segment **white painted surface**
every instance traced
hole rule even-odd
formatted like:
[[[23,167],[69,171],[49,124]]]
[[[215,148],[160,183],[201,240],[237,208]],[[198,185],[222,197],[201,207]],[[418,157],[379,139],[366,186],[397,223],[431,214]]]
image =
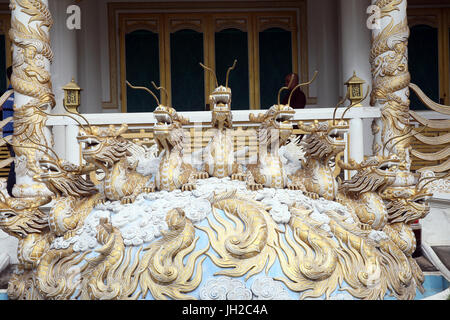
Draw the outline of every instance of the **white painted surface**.
[[[329,108],[334,106],[340,99],[341,84],[339,76],[339,67],[340,63],[339,56],[338,18],[338,2],[335,0],[310,0],[307,2],[308,16],[308,43],[309,53],[308,57],[309,71],[311,76],[316,70],[320,72],[317,79],[311,86],[310,91],[311,96],[317,97],[317,105],[314,107],[320,107]]]
[[[366,11],[371,2],[368,0],[340,0],[340,23],[341,51],[343,84],[352,77],[354,71],[356,71],[357,76],[366,81],[366,85],[371,86],[372,75],[369,61],[371,42],[371,32],[366,26],[367,16]],[[369,106],[368,99],[363,102],[363,106]],[[342,96],[345,96],[346,88],[342,87]]]
[[[364,141],[364,135],[363,120],[359,118],[352,118],[350,121],[349,139],[350,151],[349,149],[350,156],[349,160],[353,160],[360,163],[364,160],[364,147],[365,143],[369,143],[369,141]],[[352,171],[352,175],[356,174],[356,171]]]
[[[18,240],[15,238],[10,236],[1,230],[0,231],[0,253],[6,254],[9,255],[11,265],[12,264],[18,264],[17,253]]]
[[[421,220],[423,241],[432,246],[450,246],[450,193],[436,193],[430,201],[431,211],[425,219]]]
[[[102,100],[101,53],[100,27],[102,15],[100,13],[100,1],[84,1],[77,4],[81,7],[82,17],[82,25],[80,30],[76,31],[78,44],[77,46],[78,60],[78,84],[83,89],[81,97],[80,113],[102,113]]]

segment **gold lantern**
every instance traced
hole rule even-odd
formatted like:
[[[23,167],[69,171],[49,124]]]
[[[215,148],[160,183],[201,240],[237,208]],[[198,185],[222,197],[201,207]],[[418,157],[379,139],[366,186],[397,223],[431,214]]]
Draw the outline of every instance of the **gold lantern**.
[[[365,81],[357,76],[355,70],[353,75],[345,84],[347,87],[347,95],[352,104],[356,102],[355,107],[362,106],[360,102],[365,98],[364,92],[363,85]]]
[[[78,109],[81,103],[81,93],[82,89],[78,86],[74,79],[72,77],[72,81],[65,86],[63,87],[64,93],[64,106],[71,112],[73,112],[78,113]]]

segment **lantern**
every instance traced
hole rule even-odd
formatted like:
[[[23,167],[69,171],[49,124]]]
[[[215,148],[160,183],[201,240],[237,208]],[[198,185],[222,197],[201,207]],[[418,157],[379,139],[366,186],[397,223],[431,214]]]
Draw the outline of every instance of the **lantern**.
[[[349,100],[353,103],[351,104],[358,102],[355,106],[362,106],[360,102],[364,99],[365,96],[363,90],[363,85],[365,82],[364,80],[356,76],[355,70],[353,75],[345,84],[347,87],[348,92],[347,93]]]
[[[74,79],[73,78],[71,82],[70,83],[63,87],[64,93],[64,106],[71,112],[79,113],[78,112],[78,107],[80,106],[81,102],[81,90],[82,90],[76,83]]]

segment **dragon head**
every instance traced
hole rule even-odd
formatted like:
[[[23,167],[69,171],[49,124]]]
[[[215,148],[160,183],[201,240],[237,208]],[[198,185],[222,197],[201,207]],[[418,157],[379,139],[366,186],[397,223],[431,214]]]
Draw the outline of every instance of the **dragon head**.
[[[388,219],[390,223],[397,223],[399,222],[409,224],[419,219],[426,217],[430,211],[428,200],[432,195],[427,188],[421,188],[417,186],[408,186],[410,187],[396,188],[387,188],[381,195],[386,202],[386,207],[388,214]]]
[[[0,195],[0,229],[12,236],[21,239],[32,233],[41,233],[44,229],[48,228],[48,216],[38,208],[52,201],[50,197],[24,198],[10,198],[6,190],[6,181],[0,181],[1,186]]]
[[[45,157],[39,160],[40,173],[34,176],[35,180],[45,183],[52,192],[57,195],[67,197],[67,196],[82,197],[90,196],[98,191],[93,183],[87,180],[82,176],[88,172],[81,167],[64,160],[61,160],[48,157]]]
[[[401,161],[395,154],[388,157],[378,156],[373,156],[362,162],[358,163],[352,160],[347,163],[343,163],[342,161],[338,161],[338,165],[343,169],[348,170],[357,170],[357,173],[349,180],[344,181],[339,188],[346,192],[364,193],[365,192],[382,192],[394,183],[398,174],[401,165]]]
[[[162,105],[160,105],[154,110],[153,114],[156,120],[156,124],[154,126],[154,136],[157,143],[160,149],[164,149],[165,147],[172,148],[180,144],[184,138],[183,125],[190,123],[187,119],[178,114],[174,108]]]
[[[81,128],[78,136],[77,137],[78,142],[82,144],[82,156],[85,161],[102,169],[106,172],[116,163],[130,154],[127,148],[129,143],[122,135],[129,127],[125,124],[117,129],[112,125],[106,128],[100,127],[91,127],[88,129]]]
[[[218,86],[209,97],[210,104],[212,105],[212,127],[220,127],[219,123],[224,127],[232,128],[232,124],[231,101],[232,96],[231,89],[223,86]]]
[[[323,122],[315,121],[309,125],[305,125],[301,120],[298,124],[299,129],[307,133],[307,135],[304,140],[306,147],[306,156],[312,158],[319,159],[327,163],[330,158],[345,150],[346,145],[345,138],[345,134],[348,130],[349,126],[347,122],[343,121],[336,122],[331,120]]]
[[[278,104],[273,106],[264,114],[260,114],[256,117],[254,114],[250,114],[249,118],[251,122],[257,123],[261,123],[259,130],[259,143],[268,145],[272,143],[272,139],[276,136],[278,136],[278,141],[280,147],[285,144],[291,135],[292,135],[293,127],[291,120],[295,114],[295,110],[291,107],[287,105]]]
[[[226,78],[226,82],[225,86],[221,85],[218,85],[217,77],[215,71],[201,63],[200,64],[205,70],[210,72],[214,77],[216,85],[216,88],[209,97],[209,102],[212,107],[212,127],[223,127],[232,128],[232,118],[231,107],[232,95],[231,90],[228,86],[230,72],[236,67],[237,60],[235,60],[232,66],[228,69]]]

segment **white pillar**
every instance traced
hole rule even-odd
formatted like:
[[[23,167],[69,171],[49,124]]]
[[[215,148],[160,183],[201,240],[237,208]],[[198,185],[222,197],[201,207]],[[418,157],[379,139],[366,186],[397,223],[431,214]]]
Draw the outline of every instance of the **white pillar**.
[[[340,93],[339,68],[340,62],[339,58],[338,19],[338,3],[334,0],[308,0],[308,14],[309,42],[311,59],[310,74],[317,70],[320,72],[314,88],[317,96],[317,102],[318,106],[327,108],[334,107],[339,100]]]
[[[36,108],[43,109],[49,111],[54,105],[50,67],[53,55],[50,46],[50,30],[52,23],[52,18],[48,8],[48,0],[41,0],[33,10],[24,7],[22,2],[14,1],[10,2],[11,14],[11,30],[9,35],[12,42],[13,60],[13,73],[11,81],[15,92],[15,107],[14,120],[15,130],[13,138],[13,142],[16,155],[16,184],[13,190],[14,197],[34,197],[42,195],[52,195],[44,184],[36,182],[33,177],[39,171],[38,162],[43,153],[26,147],[37,147],[32,141],[48,146],[52,145],[52,138],[50,132],[45,126],[46,116],[38,112]],[[32,68],[33,72],[28,72]]]
[[[77,141],[77,136],[79,132],[79,129],[78,125],[74,124],[75,125],[68,125],[66,128],[65,143],[67,147],[66,148],[66,155],[65,159],[70,162],[77,165],[80,165],[80,146],[78,142]]]
[[[64,94],[62,88],[74,78],[77,82],[77,67],[78,63],[77,52],[77,39],[76,30],[69,30],[66,25],[67,13],[67,8],[74,2],[71,0],[49,0],[49,6],[54,18],[54,25],[51,32],[52,44],[52,48],[55,56],[52,66],[52,71],[53,87],[56,103],[53,113],[58,114],[67,113],[64,109],[63,102]],[[66,145],[66,128],[63,126],[54,126],[53,133],[55,145],[55,150],[61,158],[66,158],[67,150],[71,147]]]
[[[364,160],[364,131],[363,120],[359,118],[354,118],[350,120],[349,127],[350,125],[349,132],[349,148],[350,146],[349,155],[350,159],[360,163]],[[353,175],[357,172],[351,172],[351,175]]]
[[[101,67],[102,61],[101,57],[100,16],[100,10],[106,11],[106,7],[103,9],[102,1],[83,1],[78,4],[81,9],[81,29],[77,31],[78,51],[78,72],[79,78],[78,85],[83,89],[81,97],[81,105],[79,111],[81,113],[103,113],[102,106],[102,78]]]
[[[367,27],[368,16],[366,12],[371,3],[371,0],[340,0],[340,28],[341,48],[342,70],[342,95],[345,96],[346,89],[343,84],[352,76],[354,71],[356,71],[357,76],[366,81],[370,86],[372,77],[370,62],[369,62],[371,42],[371,32]],[[361,104],[364,106],[369,106],[368,99]]]
[[[367,9],[371,4],[370,0],[339,0],[340,21],[339,26],[340,37],[341,70],[341,96],[345,96],[347,88],[343,84],[351,78],[355,71],[357,76],[366,81],[363,89],[367,91],[367,85],[371,86],[372,75],[370,62],[371,32],[367,27],[367,19],[368,21]],[[364,155],[370,155],[371,151],[370,146],[372,139],[366,139],[371,137],[371,133],[370,120],[354,119],[350,121],[350,150],[348,156],[353,160],[360,162],[364,160]],[[363,107],[368,107],[370,103],[369,99],[361,103]]]
[[[408,43],[409,31],[407,15],[407,0],[400,1],[393,4],[386,2],[381,2],[373,0],[373,5],[384,5],[384,7],[377,7],[379,13],[378,26],[372,30],[372,37],[374,42],[372,45],[374,49],[371,60],[373,72],[373,83],[374,91],[371,98],[372,104],[381,108],[383,122],[382,135],[381,133],[383,143],[394,137],[398,137],[405,133],[406,127],[409,122],[409,89],[410,75],[408,69]],[[389,145],[384,154],[395,154],[404,159],[410,164],[409,151],[410,144],[409,139],[399,143],[391,150]]]

